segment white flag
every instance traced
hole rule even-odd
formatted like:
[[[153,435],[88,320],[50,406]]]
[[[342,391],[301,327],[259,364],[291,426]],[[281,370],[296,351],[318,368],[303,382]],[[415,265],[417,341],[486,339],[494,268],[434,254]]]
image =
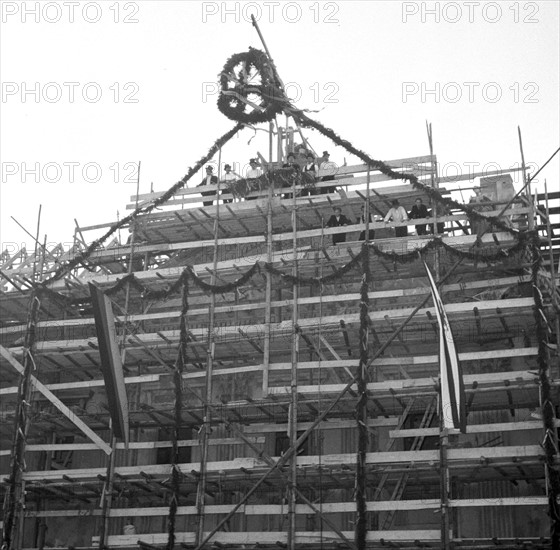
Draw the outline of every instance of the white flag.
[[[458,428],[461,432],[466,433],[466,417],[465,394],[461,369],[450,325],[440,296],[428,266],[424,263],[430,285],[439,327],[439,354],[443,427],[448,428]]]

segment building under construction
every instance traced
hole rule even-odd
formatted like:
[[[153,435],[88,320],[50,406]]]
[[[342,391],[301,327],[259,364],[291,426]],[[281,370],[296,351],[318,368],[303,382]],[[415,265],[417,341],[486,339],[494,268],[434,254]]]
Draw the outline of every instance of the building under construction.
[[[276,126],[278,138],[261,159],[261,177],[208,186],[204,198],[199,191],[200,171],[227,140],[223,137],[171,191],[132,196],[129,216],[119,223],[77,228],[72,250],[44,248],[2,255],[0,391],[2,406],[0,465],[3,499],[3,538],[6,549],[51,548],[307,548],[456,548],[556,548],[560,539],[558,423],[558,239],[554,235],[559,193],[532,195],[529,174],[522,168],[463,177],[482,190],[486,204],[454,202],[458,179],[438,177],[436,155],[376,162],[331,132],[325,134],[360,160],[304,181],[297,169],[281,167],[298,140],[309,150],[304,127],[319,127],[302,113],[292,114],[294,128]],[[436,281],[458,353],[466,430],[448,427],[449,404],[442,397],[440,321],[432,298],[427,268]],[[92,287],[110,302],[109,324],[119,352],[106,359],[92,301]],[[408,212],[418,197],[431,202],[429,218],[396,223],[380,221],[396,197]],[[330,227],[328,221],[337,205],[352,225]],[[118,241],[116,230],[130,231],[126,245]],[[407,237],[395,237],[396,227],[407,227]]]

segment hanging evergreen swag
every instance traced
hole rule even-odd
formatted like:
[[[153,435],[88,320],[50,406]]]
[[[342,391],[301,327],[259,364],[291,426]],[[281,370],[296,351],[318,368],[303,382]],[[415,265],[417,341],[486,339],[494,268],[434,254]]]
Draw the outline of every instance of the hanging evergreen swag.
[[[486,221],[495,227],[516,237],[520,237],[520,231],[512,228],[504,222],[496,217],[488,217],[479,213],[476,209],[469,205],[458,202],[450,198],[442,196],[437,189],[420,182],[415,174],[403,172],[397,172],[384,162],[373,159],[369,155],[353,146],[349,141],[345,140],[338,135],[331,129],[327,128],[317,121],[310,118],[300,110],[294,109],[290,114],[303,126],[315,129],[338,145],[342,147],[362,160],[374,170],[376,170],[393,179],[398,179],[407,181],[416,189],[425,192],[432,201],[442,204],[449,208],[451,207],[459,209],[465,212],[473,218],[480,220]]]
[[[124,288],[128,282],[146,299],[155,300],[164,300],[177,293],[188,278],[199,288],[205,292],[220,294],[230,292],[239,287],[244,285],[255,275],[264,270],[280,278],[288,284],[297,283],[307,285],[332,282],[340,279],[353,269],[359,268],[364,252],[363,248],[362,251],[337,270],[327,275],[320,277],[305,277],[286,273],[268,263],[255,262],[242,276],[232,282],[221,285],[214,285],[207,283],[193,271],[192,267],[187,266],[178,278],[166,288],[161,290],[153,290],[145,285],[132,273],[118,280],[116,284],[104,291],[108,295],[113,295]],[[417,261],[419,257],[424,255],[437,248],[443,248],[453,256],[490,264],[515,255],[523,251],[526,245],[526,238],[531,235],[525,232],[519,242],[507,249],[501,249],[493,254],[489,254],[483,249],[479,252],[471,252],[458,250],[444,242],[440,237],[435,237],[427,242],[424,246],[403,254],[399,254],[393,251],[385,251],[374,244],[369,244],[368,250],[376,256],[394,263],[405,264]]]
[[[282,111],[282,106],[278,99],[284,95],[280,90],[280,85],[275,78],[273,68],[267,55],[260,50],[250,47],[249,51],[235,54],[230,57],[224,66],[219,76],[221,91],[217,104],[219,109],[224,115],[232,120],[248,124],[271,121],[278,114]]]
[[[186,175],[179,181],[171,187],[162,195],[146,206],[141,206],[137,208],[130,214],[114,224],[110,228],[103,236],[95,240],[82,252],[66,263],[60,266],[50,278],[41,283],[42,287],[61,278],[71,270],[88,259],[91,254],[113,234],[120,228],[129,224],[142,214],[147,214],[153,211],[157,207],[165,203],[179,191],[218,151],[222,147],[241,129],[243,128],[243,124],[238,122],[233,128],[218,138],[203,157],[199,159],[195,165],[189,169]]]
[[[532,258],[532,278],[533,298],[535,303],[534,314],[536,330],[536,336],[538,343],[538,374],[540,386],[543,427],[545,432],[543,445],[548,476],[548,485],[549,515],[551,519],[551,538],[552,548],[560,548],[560,473],[556,459],[559,452],[555,442],[555,421],[556,417],[548,372],[547,349],[546,345],[549,340],[549,332],[544,311],[542,296],[538,284],[538,273],[542,263],[542,258],[539,248],[538,235],[535,235],[531,248]]]
[[[170,502],[168,516],[168,537],[167,550],[173,550],[175,543],[175,523],[179,497],[180,493],[180,484],[182,475],[178,467],[179,461],[179,447],[178,442],[180,438],[180,431],[182,424],[182,401],[183,397],[182,386],[182,376],[184,368],[187,362],[187,348],[188,330],[187,323],[189,306],[188,299],[188,277],[181,277],[182,289],[182,304],[180,324],[180,337],[178,355],[175,363],[173,376],[175,391],[174,420],[174,427],[172,435],[172,474],[171,483],[173,492]]]

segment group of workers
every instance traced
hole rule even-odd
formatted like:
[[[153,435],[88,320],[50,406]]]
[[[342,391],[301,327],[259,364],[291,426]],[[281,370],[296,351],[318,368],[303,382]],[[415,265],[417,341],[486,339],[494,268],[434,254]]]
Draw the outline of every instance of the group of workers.
[[[318,181],[331,181],[335,179],[334,175],[338,167],[330,161],[330,155],[328,151],[324,151],[321,157],[317,158],[310,152],[303,147],[298,150],[298,156],[292,152],[287,155],[286,161],[281,168],[291,168],[296,172],[302,174],[304,183],[307,187],[301,191],[301,196],[320,194],[334,193],[337,187],[329,187],[315,188],[314,184]],[[206,166],[206,175],[197,187],[202,187],[224,183],[224,188],[219,195],[232,195],[229,187],[232,183],[240,179],[255,180],[262,176],[263,169],[257,158],[250,158],[249,165],[244,176],[233,171],[230,164],[224,164],[224,174],[219,178],[214,173],[214,167],[210,165]],[[217,192],[213,190],[201,191],[202,197],[216,197]],[[202,206],[209,206],[213,205],[213,200],[205,199]],[[224,204],[233,202],[233,198],[221,198]]]
[[[398,199],[391,200],[391,207],[383,219],[374,221],[383,221],[386,225],[390,222],[398,224],[409,220],[418,219],[426,219],[431,217],[432,213],[423,202],[421,198],[417,198],[409,213],[400,203]],[[342,212],[341,207],[337,206],[334,209],[334,213],[327,222],[327,227],[338,227],[353,224]],[[419,224],[415,225],[416,235],[425,235],[429,233],[433,233],[433,227],[427,224]],[[408,234],[408,226],[395,226],[395,233],[396,237],[406,237]],[[346,233],[337,233],[332,236],[333,244],[341,243],[346,241]],[[363,204],[361,210],[361,216],[357,219],[357,223],[363,224],[366,220],[365,207]],[[444,232],[445,222],[438,222],[436,226],[437,233],[440,234]],[[438,215],[446,215],[445,208],[436,207],[436,211]],[[373,240],[375,236],[374,229],[369,229],[368,240]],[[366,231],[364,230],[360,233],[359,240],[365,240],[366,236]],[[369,222],[374,223],[371,215],[369,213]]]
[[[330,161],[330,154],[326,150],[318,159],[309,151],[302,147],[298,151],[298,156],[292,152],[288,153],[282,168],[291,168],[295,171],[302,174],[304,183],[314,183],[318,181],[330,181],[335,180],[336,165]],[[233,202],[233,198],[222,197],[222,195],[231,196],[230,184],[240,179],[253,180],[263,175],[263,169],[257,158],[251,158],[244,177],[236,173],[229,164],[224,164],[224,172],[220,179],[213,173],[215,168],[211,165],[206,166],[206,175],[197,187],[202,187],[224,183],[224,188],[220,193],[221,200],[225,204]],[[400,203],[398,199],[393,199],[389,210],[382,220],[387,224],[391,222],[398,224],[410,220],[431,218],[432,212],[423,202],[421,198],[417,198],[409,213]],[[337,227],[353,224],[343,213],[340,207],[336,206],[333,213],[327,222],[327,227]],[[301,196],[334,193],[337,187],[328,187],[316,188],[310,184],[301,191]],[[416,235],[425,235],[433,232],[433,226],[429,224],[415,224]],[[405,225],[395,227],[395,237],[407,237],[409,228]],[[337,233],[332,236],[333,244],[341,243],[346,241],[346,233]],[[448,213],[445,207],[438,203],[436,207],[436,215],[442,216]],[[216,190],[201,191],[202,196],[215,198],[217,194]],[[436,230],[439,235],[444,232],[445,222],[437,222]],[[365,209],[362,205],[362,212],[356,223],[365,223]],[[204,206],[209,206],[213,205],[213,200],[207,199],[202,201]],[[369,229],[368,239],[373,240],[375,233],[373,229]],[[360,233],[359,240],[365,240],[367,234],[365,230]],[[369,222],[374,222],[370,213]],[[284,199],[292,195],[284,194]]]

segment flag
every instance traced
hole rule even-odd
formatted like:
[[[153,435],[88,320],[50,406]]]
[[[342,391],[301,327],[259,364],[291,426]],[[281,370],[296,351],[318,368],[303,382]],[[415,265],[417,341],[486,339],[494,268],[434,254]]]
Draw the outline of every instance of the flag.
[[[95,284],[89,283],[90,295],[91,295],[101,363],[101,368],[105,384],[112,426],[115,436],[123,440],[128,448],[129,436],[129,422],[127,396],[119,347],[116,340],[115,323],[110,300]]]
[[[461,369],[450,325],[440,296],[428,266],[424,263],[429,281],[439,327],[439,352],[441,395],[441,407],[443,418],[443,427],[460,429],[461,433],[466,433],[466,415],[465,394]]]

